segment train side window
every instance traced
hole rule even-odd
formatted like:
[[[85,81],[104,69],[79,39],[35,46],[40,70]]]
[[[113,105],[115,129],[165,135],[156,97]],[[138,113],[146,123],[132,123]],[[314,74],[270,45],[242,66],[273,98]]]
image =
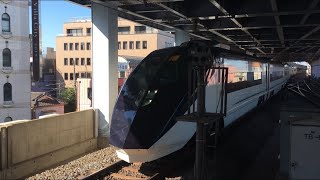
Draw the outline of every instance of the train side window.
[[[250,87],[257,85],[262,84],[262,76],[263,68],[262,63],[253,61],[235,60],[230,60],[230,59],[225,61],[225,64],[229,69],[228,79],[227,90],[228,93],[236,91]]]

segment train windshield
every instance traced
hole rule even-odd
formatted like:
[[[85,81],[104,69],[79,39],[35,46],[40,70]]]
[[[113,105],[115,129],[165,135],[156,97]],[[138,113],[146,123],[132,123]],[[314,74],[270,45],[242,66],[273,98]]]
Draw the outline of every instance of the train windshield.
[[[135,97],[135,103],[134,103],[137,107],[146,105],[150,104],[153,98],[156,94],[158,90],[161,86],[166,86],[172,84],[176,82],[177,73],[176,69],[177,69],[176,61],[181,56],[171,56],[176,50],[178,48],[171,48],[169,49],[165,49],[156,51],[152,53],[144,59],[131,75],[128,80],[126,85],[126,89],[129,94],[131,94],[131,97]]]

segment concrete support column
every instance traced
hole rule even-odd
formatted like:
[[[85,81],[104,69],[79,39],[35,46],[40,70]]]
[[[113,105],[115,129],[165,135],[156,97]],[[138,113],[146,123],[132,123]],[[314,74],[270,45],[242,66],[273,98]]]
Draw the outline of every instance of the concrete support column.
[[[315,77],[320,78],[320,59],[316,60],[315,60],[311,62],[311,75]]]
[[[176,30],[175,33],[175,46],[179,46],[183,43],[189,41],[190,41],[190,37],[189,33],[185,32],[186,31]]]
[[[93,2],[92,5],[92,56],[93,76],[92,80],[93,94],[93,108],[96,109],[98,117],[98,136],[105,140],[109,135],[109,126],[112,113],[118,92],[117,93],[118,76],[117,78],[118,50],[118,45],[117,20],[118,16],[116,10],[107,7]],[[109,7],[112,6],[108,4]]]

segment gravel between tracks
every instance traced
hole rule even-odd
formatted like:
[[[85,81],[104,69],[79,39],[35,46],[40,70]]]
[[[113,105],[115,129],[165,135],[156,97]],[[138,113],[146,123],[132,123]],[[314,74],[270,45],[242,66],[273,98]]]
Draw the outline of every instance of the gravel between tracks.
[[[113,147],[109,147],[102,149],[83,156],[83,157],[79,158],[68,163],[49,170],[43,172],[27,178],[29,180],[35,180],[52,179],[75,179],[80,176],[84,176],[92,173],[96,171],[104,168],[116,161],[119,160],[116,155],[115,152],[116,149]]]

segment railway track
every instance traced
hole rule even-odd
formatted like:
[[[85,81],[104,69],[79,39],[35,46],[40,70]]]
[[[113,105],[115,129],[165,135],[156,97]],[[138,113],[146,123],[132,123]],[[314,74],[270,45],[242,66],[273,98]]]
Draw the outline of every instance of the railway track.
[[[89,172],[89,174],[85,176],[79,177],[76,179],[90,180],[94,179],[117,180],[159,180],[166,179],[166,177],[175,177],[173,179],[180,179],[182,178],[171,176],[176,172],[185,171],[186,167],[192,165],[194,160],[191,151],[185,150],[181,152],[177,152],[165,157],[158,160],[146,163],[128,163],[124,161],[120,160],[115,162],[109,166],[103,169],[93,172]],[[189,156],[191,158],[185,158]]]

